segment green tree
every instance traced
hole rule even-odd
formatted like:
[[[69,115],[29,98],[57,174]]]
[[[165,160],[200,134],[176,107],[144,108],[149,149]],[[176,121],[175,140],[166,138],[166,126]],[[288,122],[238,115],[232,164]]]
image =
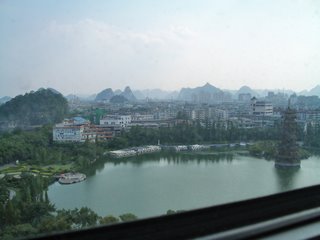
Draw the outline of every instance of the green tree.
[[[47,190],[45,192],[45,201],[48,205],[50,203]]]
[[[42,220],[37,227],[40,233],[46,233],[46,234],[54,232],[70,230],[72,229],[72,222],[68,221],[65,217],[58,215],[57,217],[51,216],[42,219]]]
[[[86,207],[84,207],[80,209],[66,210],[58,210],[57,213],[58,213],[56,217],[65,219],[70,225],[74,224],[76,228],[82,228],[96,225],[98,221],[99,217],[95,212],[90,209]]]
[[[120,221],[119,218],[115,217],[111,215],[107,215],[109,216],[106,216],[102,218],[99,219],[99,223],[102,224],[106,225],[107,224],[111,224],[118,223]]]
[[[4,209],[5,223],[7,225],[13,225],[18,223],[19,221],[19,214],[17,210],[13,205],[12,200],[8,200],[6,204]]]
[[[49,203],[41,202],[33,202],[26,204],[22,204],[21,214],[22,218],[22,222],[40,222],[41,218],[46,217],[44,216],[49,216],[51,212],[52,212],[55,210],[53,205]]]
[[[81,226],[81,228],[86,227],[92,226],[96,225],[97,221],[98,221],[99,217],[96,213],[89,208],[85,207],[83,207],[79,210],[77,218],[77,222],[79,222]]]
[[[133,221],[138,219],[137,216],[133,215],[135,214],[129,213],[125,213],[127,214],[123,214],[118,217],[122,220],[121,221],[125,222],[128,221]]]
[[[128,147],[128,142],[126,138],[122,137],[117,137],[113,138],[109,143],[108,146],[110,149],[117,149],[124,148]]]
[[[167,210],[166,214],[168,215],[175,214],[177,212],[171,209],[168,210]]]
[[[3,239],[10,239],[23,238],[35,236],[38,232],[38,230],[30,224],[28,223],[24,223],[26,224],[20,224],[13,226],[8,226],[5,228],[4,229],[2,233],[0,231],[0,238]]]
[[[5,211],[4,206],[1,202],[0,204],[0,231],[5,225]]]

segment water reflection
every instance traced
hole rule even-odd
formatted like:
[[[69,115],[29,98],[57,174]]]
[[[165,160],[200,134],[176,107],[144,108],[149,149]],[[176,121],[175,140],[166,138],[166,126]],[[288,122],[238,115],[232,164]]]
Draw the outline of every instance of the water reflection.
[[[283,168],[275,167],[274,166],[274,170],[278,184],[277,184],[279,189],[277,190],[282,191],[287,191],[292,189],[295,188],[295,181],[297,177],[300,170],[300,168],[294,168],[286,167],[288,168],[282,167]]]
[[[129,163],[135,166],[140,166],[147,162],[154,162],[154,161],[158,162],[165,159],[168,164],[188,164],[191,162],[196,162],[199,166],[199,164],[216,162],[224,161],[231,163],[234,157],[234,154],[230,153],[203,152],[196,153],[192,152],[191,153],[187,152],[177,153],[167,152],[162,153],[149,154],[126,158],[114,159],[109,159],[105,161],[111,162],[115,165],[121,164],[125,164]]]
[[[92,176],[99,172],[101,172],[104,168],[105,163],[105,159],[100,159],[102,160],[98,161],[95,162],[83,171],[87,176]]]

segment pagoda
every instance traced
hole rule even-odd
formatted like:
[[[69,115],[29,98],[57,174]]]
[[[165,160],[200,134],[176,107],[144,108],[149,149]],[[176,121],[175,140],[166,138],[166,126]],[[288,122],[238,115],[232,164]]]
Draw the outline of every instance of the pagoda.
[[[285,111],[283,117],[280,142],[278,148],[278,157],[275,162],[275,166],[278,167],[300,167],[300,160],[298,154],[298,146],[296,142],[297,140],[297,131],[296,112],[295,110],[290,108],[290,101],[288,107]]]

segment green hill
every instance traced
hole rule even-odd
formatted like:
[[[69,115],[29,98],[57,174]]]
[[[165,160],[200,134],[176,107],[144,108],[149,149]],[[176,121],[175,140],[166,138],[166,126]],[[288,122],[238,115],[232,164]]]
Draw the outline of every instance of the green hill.
[[[34,125],[39,125],[55,123],[62,121],[66,115],[68,111],[68,104],[66,99],[59,93],[50,89],[41,89],[35,92],[26,93],[25,95],[19,95],[4,104],[0,106],[0,128],[5,129],[7,128],[20,127],[22,128]]]

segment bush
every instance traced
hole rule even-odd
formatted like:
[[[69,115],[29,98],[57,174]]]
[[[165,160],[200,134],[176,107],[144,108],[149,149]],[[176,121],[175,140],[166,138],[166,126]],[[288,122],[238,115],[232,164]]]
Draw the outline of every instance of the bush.
[[[126,221],[133,221],[138,219],[137,216],[133,215],[135,214],[130,213],[126,213],[126,214],[121,215],[118,217],[122,220],[121,221],[125,222]]]

